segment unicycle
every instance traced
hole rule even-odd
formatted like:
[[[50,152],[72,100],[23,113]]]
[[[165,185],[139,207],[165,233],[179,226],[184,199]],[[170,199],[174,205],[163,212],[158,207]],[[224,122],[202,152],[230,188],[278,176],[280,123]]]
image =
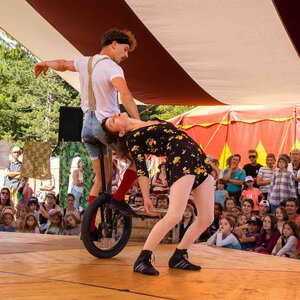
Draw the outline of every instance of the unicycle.
[[[110,192],[107,191],[105,179],[104,160],[104,156],[102,151],[102,147],[100,147],[100,162],[102,178],[102,184],[103,190],[99,197],[96,198],[87,208],[83,216],[81,231],[81,238],[85,247],[89,253],[98,258],[110,258],[115,256],[123,250],[127,243],[130,237],[132,226],[132,218],[125,212],[118,210],[111,209],[109,206],[110,200],[112,196]],[[90,231],[92,227],[93,231]]]

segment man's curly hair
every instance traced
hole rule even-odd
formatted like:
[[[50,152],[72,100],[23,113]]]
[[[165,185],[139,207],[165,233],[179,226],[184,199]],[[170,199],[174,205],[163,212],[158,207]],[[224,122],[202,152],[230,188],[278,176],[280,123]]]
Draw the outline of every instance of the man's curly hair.
[[[125,29],[124,30],[120,30],[115,28],[110,30],[109,30],[104,33],[102,38],[101,40],[102,46],[105,46],[110,44],[114,41],[123,41],[123,43],[128,43],[130,52],[134,51],[137,45],[137,42],[132,32]]]

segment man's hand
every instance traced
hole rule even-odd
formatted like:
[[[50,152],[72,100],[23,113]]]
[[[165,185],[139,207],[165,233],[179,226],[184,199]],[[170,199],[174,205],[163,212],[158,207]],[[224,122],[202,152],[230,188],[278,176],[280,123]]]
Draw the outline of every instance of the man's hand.
[[[34,68],[34,70],[36,78],[42,73],[44,74],[42,75],[46,75],[46,74],[49,68],[46,64],[46,62],[41,62],[37,64],[36,64]]]

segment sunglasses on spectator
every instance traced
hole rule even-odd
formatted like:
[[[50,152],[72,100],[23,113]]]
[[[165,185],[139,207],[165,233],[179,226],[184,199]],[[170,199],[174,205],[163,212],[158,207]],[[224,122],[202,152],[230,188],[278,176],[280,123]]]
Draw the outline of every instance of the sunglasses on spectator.
[[[254,158],[256,158],[256,155],[249,155],[249,159]]]

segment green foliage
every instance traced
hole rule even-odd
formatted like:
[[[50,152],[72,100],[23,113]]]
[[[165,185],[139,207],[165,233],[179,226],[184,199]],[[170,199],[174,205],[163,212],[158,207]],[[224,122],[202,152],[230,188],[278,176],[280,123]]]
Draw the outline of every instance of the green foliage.
[[[0,133],[1,139],[7,139],[19,144],[26,139],[43,141],[46,140],[50,141],[53,145],[57,144],[59,109],[60,106],[79,106],[79,96],[77,92],[57,75],[49,71],[47,76],[42,76],[36,79],[34,75],[34,66],[37,61],[28,51],[18,44],[9,43],[0,36],[0,116]]]
[[[59,113],[60,106],[78,106],[80,102],[80,98],[79,93],[53,72],[49,71],[46,76],[41,76],[36,79],[34,75],[34,66],[37,61],[35,57],[19,44],[0,31],[0,139],[12,140],[16,144],[22,145],[23,140],[50,141],[53,146],[57,144]],[[193,108],[189,106],[142,106],[139,109],[141,113],[141,118],[147,120],[155,117],[160,119],[167,120]]]

